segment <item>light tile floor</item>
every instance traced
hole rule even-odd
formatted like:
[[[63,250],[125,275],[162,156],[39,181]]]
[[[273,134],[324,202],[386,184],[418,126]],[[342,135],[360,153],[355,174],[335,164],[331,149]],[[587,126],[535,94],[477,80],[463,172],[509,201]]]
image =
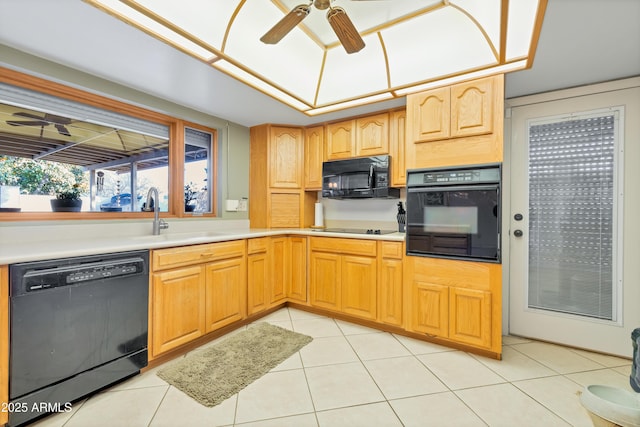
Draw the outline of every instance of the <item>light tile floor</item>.
[[[128,426],[134,427],[189,426],[321,427],[466,426],[592,426],[591,420],[579,401],[579,393],[586,384],[605,384],[629,390],[630,360],[607,356],[514,337],[503,337],[503,360],[499,361],[293,309],[284,308],[260,320],[312,336],[314,341],[254,383],[216,407],[204,407],[157,377],[153,369],[74,405],[72,412],[52,415],[34,424],[40,427],[57,427]]]

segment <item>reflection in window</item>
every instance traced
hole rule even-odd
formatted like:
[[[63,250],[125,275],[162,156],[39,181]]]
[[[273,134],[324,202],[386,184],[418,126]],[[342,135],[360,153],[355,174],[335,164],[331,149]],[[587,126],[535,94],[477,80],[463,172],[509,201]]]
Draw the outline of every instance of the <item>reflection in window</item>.
[[[185,173],[184,180],[185,186],[184,190],[185,212],[207,213],[212,211],[211,198],[212,148],[213,137],[211,133],[201,131],[190,128],[185,128]]]
[[[51,199],[71,199],[79,197],[82,201],[81,211],[133,212],[140,211],[148,189],[152,186],[157,187],[160,193],[160,209],[168,211],[168,127],[91,107],[54,98],[44,100],[52,103],[59,102],[65,113],[53,113],[6,103],[0,103],[0,209],[12,211],[33,212],[49,212],[53,209]],[[75,117],[92,117],[83,120]]]

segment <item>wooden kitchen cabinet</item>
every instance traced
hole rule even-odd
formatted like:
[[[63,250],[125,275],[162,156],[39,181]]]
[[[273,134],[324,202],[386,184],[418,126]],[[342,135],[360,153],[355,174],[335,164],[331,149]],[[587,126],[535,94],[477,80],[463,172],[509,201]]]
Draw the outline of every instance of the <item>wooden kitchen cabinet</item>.
[[[289,239],[289,254],[287,259],[290,259],[289,272],[289,279],[287,285],[287,297],[291,300],[298,302],[307,303],[307,237],[291,236]]]
[[[303,131],[301,127],[262,125],[250,128],[249,220],[252,228],[296,228],[312,226],[314,211],[314,204],[317,198],[316,194],[304,191],[304,146]]]
[[[247,306],[246,253],[245,239],[156,250],[151,251],[150,330],[150,355],[154,358],[221,327],[246,317]]]
[[[381,258],[379,262],[378,305],[378,321],[387,324],[398,326],[403,326],[403,255],[404,251],[402,242],[395,242],[381,241],[379,251]]]
[[[245,274],[246,270],[245,256],[241,256],[209,263],[205,266],[206,274],[206,305],[205,309],[206,317],[206,332],[208,333],[245,318],[246,314],[246,295],[247,283]]]
[[[272,188],[291,188],[300,189],[303,185],[303,164],[304,160],[303,155],[304,150],[303,133],[301,128],[271,126],[270,129],[269,144],[269,186]]]
[[[405,109],[390,112],[390,122],[389,139],[391,162],[391,187],[404,187],[406,183],[406,109]]]
[[[377,314],[377,248],[375,240],[311,237],[310,242],[310,301],[311,305],[375,321]]]
[[[339,311],[341,306],[341,299],[340,284],[342,272],[341,271],[341,255],[334,253],[320,252],[312,251],[310,254],[310,302],[312,306],[324,308],[335,311]]]
[[[151,356],[154,357],[187,343],[201,336],[206,333],[205,312],[205,274],[203,266],[197,265],[184,267],[152,274],[150,334]]]
[[[412,137],[414,143],[486,134],[493,132],[493,116],[494,78],[490,77],[459,84],[448,87],[439,88],[408,96],[407,102],[408,108],[412,115],[413,131]]]
[[[271,264],[272,268],[271,283],[268,294],[268,302],[272,305],[283,301],[286,297],[286,287],[290,277],[290,259],[289,238],[285,236],[281,237],[275,237],[271,238],[270,252]]]
[[[326,160],[336,160],[349,158],[354,156],[354,150],[356,138],[356,120],[348,120],[340,122],[328,124],[326,127],[326,139],[325,143],[326,147]]]
[[[322,164],[324,160],[325,147],[324,146],[324,126],[314,126],[316,127],[306,128],[304,134],[304,186],[305,190],[322,190]]]
[[[389,153],[389,114],[386,112],[379,114],[357,118],[356,121],[356,134],[354,152],[354,157],[384,155]]]
[[[411,310],[410,327],[412,331],[440,337],[448,337],[449,295],[449,289],[447,286],[418,281],[414,281],[411,285]]]
[[[406,120],[407,142],[405,146],[406,165],[408,169],[502,162],[503,158],[503,123],[504,97],[504,75],[497,75],[413,94],[407,96],[407,116]]]
[[[268,251],[269,237],[247,239],[247,314],[250,315],[260,312],[267,308],[268,302],[268,289],[270,282],[270,273]]]
[[[408,256],[405,259],[404,279],[405,285],[405,303],[408,313],[407,330],[440,338],[456,343],[483,350],[500,357],[502,349],[501,339],[502,311],[501,299],[502,287],[502,270],[500,264]]]
[[[491,292],[484,290],[468,289],[456,287],[451,287],[449,297],[449,338],[455,341],[479,347],[491,347],[491,327],[492,323],[491,300]]]

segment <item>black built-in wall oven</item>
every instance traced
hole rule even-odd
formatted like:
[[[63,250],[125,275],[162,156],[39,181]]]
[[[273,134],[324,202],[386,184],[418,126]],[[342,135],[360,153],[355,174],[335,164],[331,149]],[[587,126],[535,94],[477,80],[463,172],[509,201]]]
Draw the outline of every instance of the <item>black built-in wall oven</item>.
[[[500,262],[500,232],[501,164],[486,164],[469,166],[408,170],[407,175],[407,205],[406,249],[408,255],[425,256],[491,262]]]

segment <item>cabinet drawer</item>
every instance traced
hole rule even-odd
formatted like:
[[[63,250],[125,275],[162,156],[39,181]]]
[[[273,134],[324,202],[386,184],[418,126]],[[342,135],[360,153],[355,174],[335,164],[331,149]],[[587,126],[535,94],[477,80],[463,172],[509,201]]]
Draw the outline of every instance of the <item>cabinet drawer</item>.
[[[261,238],[253,238],[247,240],[247,253],[250,254],[265,252],[267,251],[268,241],[269,237],[263,237]]]
[[[198,245],[180,247],[156,250],[152,251],[152,270],[156,271],[181,266],[206,262],[221,259],[243,256],[245,251],[245,240],[230,241]]]
[[[349,239],[343,238],[313,237],[310,240],[310,249],[313,251],[321,251],[337,253],[370,256],[374,257],[377,253],[376,240],[371,240]]]
[[[387,242],[383,241],[381,244],[381,253],[383,258],[402,259],[403,253],[403,248],[401,242]]]

